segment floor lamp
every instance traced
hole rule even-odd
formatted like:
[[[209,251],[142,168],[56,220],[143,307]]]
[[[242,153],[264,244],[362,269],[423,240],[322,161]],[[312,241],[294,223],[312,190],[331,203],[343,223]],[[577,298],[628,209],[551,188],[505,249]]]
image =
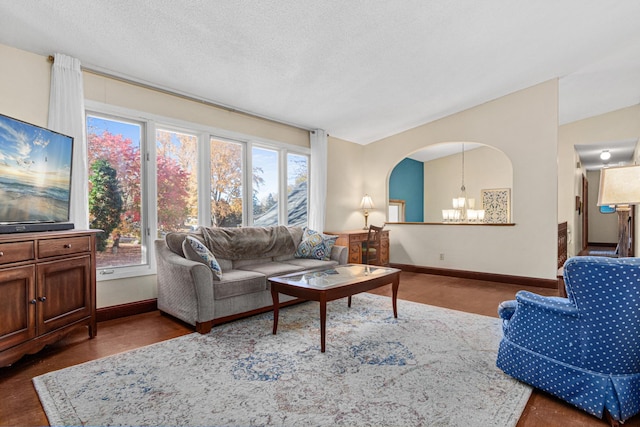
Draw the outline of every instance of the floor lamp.
[[[629,166],[605,168],[601,169],[599,193],[598,196],[598,206],[608,206],[615,207],[618,214],[618,257],[629,257],[629,245],[630,233],[629,222],[631,205],[635,205],[640,204],[640,165]]]

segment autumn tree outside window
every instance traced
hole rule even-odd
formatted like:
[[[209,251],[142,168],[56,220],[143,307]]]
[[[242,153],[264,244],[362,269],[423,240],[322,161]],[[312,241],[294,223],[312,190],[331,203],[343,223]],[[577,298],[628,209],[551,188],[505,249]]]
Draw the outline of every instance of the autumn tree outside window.
[[[155,273],[152,241],[174,231],[194,231],[200,226],[234,227],[252,225],[262,226],[279,224],[305,226],[307,222],[309,149],[262,141],[256,143],[246,136],[229,137],[230,131],[219,131],[196,125],[186,127],[184,122],[174,124],[168,119],[160,119],[152,115],[99,104],[105,112],[88,111],[86,116],[90,190],[90,222],[94,228],[103,229],[97,255],[98,280]]]

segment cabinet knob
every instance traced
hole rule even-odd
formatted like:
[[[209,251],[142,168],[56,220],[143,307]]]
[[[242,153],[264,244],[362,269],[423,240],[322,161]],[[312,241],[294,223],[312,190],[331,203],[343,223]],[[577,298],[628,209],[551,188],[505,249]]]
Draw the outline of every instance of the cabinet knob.
[[[1,250],[0,252],[0,257],[3,256],[4,256],[4,254]]]
[[[28,302],[31,304],[36,304],[36,299],[33,299]]]
[[[64,244],[64,248],[71,248],[71,244]]]
[[[40,300],[38,301],[45,302],[47,298],[45,297],[47,296],[42,296],[38,298]]]

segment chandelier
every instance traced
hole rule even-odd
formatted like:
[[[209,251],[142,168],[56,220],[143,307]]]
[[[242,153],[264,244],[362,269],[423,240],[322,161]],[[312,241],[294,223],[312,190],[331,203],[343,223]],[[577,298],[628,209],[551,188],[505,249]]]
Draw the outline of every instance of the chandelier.
[[[462,143],[461,158],[461,182],[460,193],[452,199],[452,205],[453,209],[442,209],[443,222],[448,223],[480,222],[484,222],[484,209],[476,210],[475,207],[475,199],[467,197],[464,178],[465,168],[465,154],[464,143]]]

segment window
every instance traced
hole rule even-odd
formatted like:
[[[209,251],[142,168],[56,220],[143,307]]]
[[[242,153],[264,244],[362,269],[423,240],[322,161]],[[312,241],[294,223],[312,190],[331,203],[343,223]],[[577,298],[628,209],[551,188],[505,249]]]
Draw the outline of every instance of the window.
[[[90,114],[87,119],[88,162],[89,172],[89,223],[91,228],[103,230],[97,237],[97,269],[139,265],[148,263],[146,252],[142,250],[144,223],[143,207],[141,201],[143,174],[141,158],[141,148],[143,144],[144,127],[143,123]]]
[[[88,139],[90,226],[105,231],[98,236],[97,267],[99,280],[150,274],[156,269],[153,260],[153,238],[163,238],[168,232],[196,230],[199,225],[225,227],[237,227],[245,225],[271,226],[280,224],[303,226],[307,224],[309,150],[270,141],[254,140],[246,136],[116,107],[89,102],[86,122]]]
[[[308,157],[303,155],[289,153],[287,156],[287,221],[288,225],[299,226],[303,226],[307,225],[308,199]]]
[[[252,178],[253,190],[252,204],[253,208],[253,224],[260,226],[269,226],[278,225],[278,219],[279,215],[278,208],[278,186],[279,180],[278,173],[279,169],[278,164],[278,152],[274,150],[266,149],[259,147],[252,148],[252,166],[253,174]]]
[[[211,220],[203,222],[212,226],[225,227],[235,227],[243,225],[243,144],[236,142],[225,141],[211,137],[210,142],[210,157],[211,161],[210,182]]]
[[[156,132],[156,172],[157,194],[157,235],[160,239],[170,231],[186,231],[195,230],[198,223],[198,211],[197,148],[197,136],[158,128]]]

